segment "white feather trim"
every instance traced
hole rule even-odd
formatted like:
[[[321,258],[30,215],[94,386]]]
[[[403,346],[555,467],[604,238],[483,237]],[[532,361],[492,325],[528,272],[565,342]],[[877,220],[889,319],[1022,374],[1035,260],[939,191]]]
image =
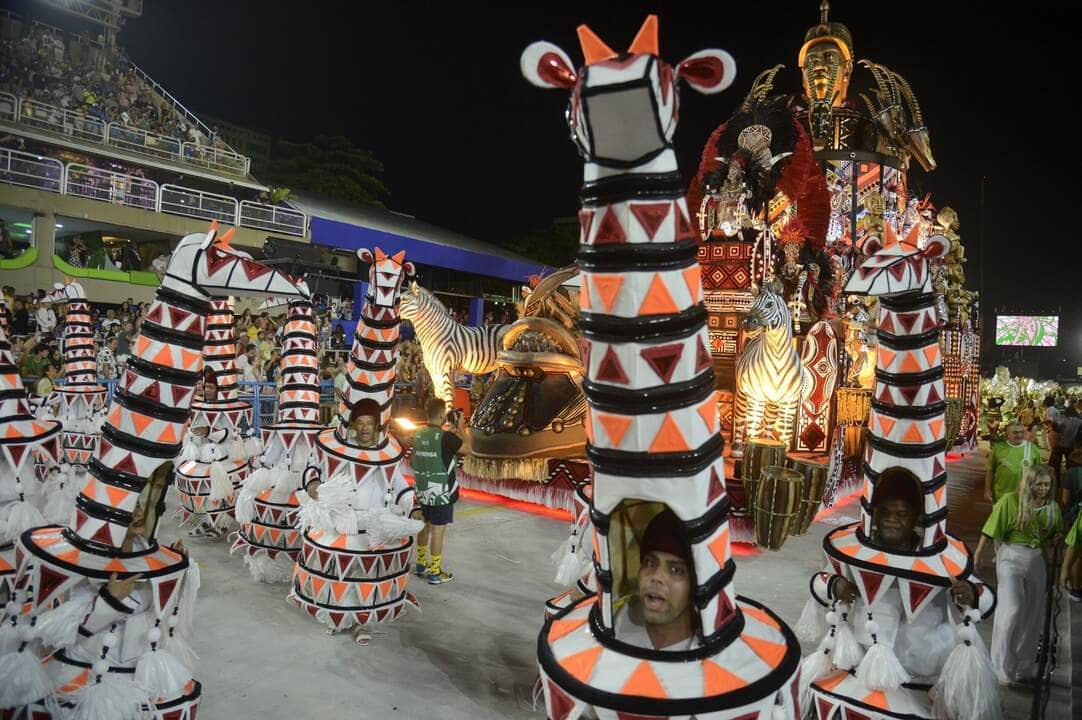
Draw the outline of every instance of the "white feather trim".
[[[303,532],[313,528],[352,534],[358,533],[358,519],[352,507],[356,486],[350,473],[339,473],[318,487],[318,500],[312,500],[304,492],[296,494],[301,505],[298,514],[298,526]]]
[[[41,700],[52,694],[53,684],[36,653],[28,648],[21,651],[12,652],[0,657],[0,678],[4,678],[0,685],[0,707],[5,708],[24,706]]]
[[[219,459],[218,449],[215,443],[205,441],[199,449],[199,462],[206,463],[212,463]]]
[[[201,572],[198,563],[189,556],[189,566],[185,572],[184,577],[181,598],[179,602],[178,623],[175,633],[186,638],[191,636],[196,602],[198,593],[201,583]]]
[[[276,477],[271,494],[267,497],[270,502],[282,504],[289,502],[290,498],[295,491],[299,490],[301,483],[301,474],[291,471]]]
[[[199,461],[201,453],[201,449],[190,437],[185,439],[180,455],[179,461],[183,462],[190,462]]]
[[[78,630],[83,621],[90,612],[96,596],[90,591],[73,596],[53,609],[39,614],[35,627],[37,637],[46,646],[57,649],[69,647],[79,638]]]
[[[92,676],[87,684],[76,693],[63,697],[74,703],[74,708],[63,717],[72,720],[141,720],[143,716],[142,706],[149,701],[149,692],[134,681],[133,675],[108,672],[97,683]]]
[[[166,640],[166,647],[168,651],[188,668],[190,669],[195,667],[199,658],[190,645],[181,635],[174,633],[174,635]]]
[[[210,463],[209,471],[210,485],[209,499],[212,501],[218,501],[228,499],[233,493],[233,486],[225,467],[221,461],[215,461]]]
[[[827,676],[833,668],[831,653],[827,651],[825,641],[811,654],[802,661],[799,677],[799,689],[800,707],[807,709],[811,707],[811,696],[810,687],[812,683]]]
[[[239,435],[234,433],[229,447],[228,458],[234,460],[246,460],[248,457],[243,439]]]
[[[298,439],[294,445],[293,454],[290,463],[290,469],[294,472],[302,472],[307,465],[310,454],[310,450],[308,445],[302,441]]]
[[[255,581],[265,583],[280,583],[289,582],[291,578],[294,564],[288,555],[281,554],[273,560],[268,556],[262,553],[254,556],[245,555],[244,560]]]
[[[191,672],[177,658],[167,651],[159,649],[149,651],[141,656],[136,666],[135,678],[136,684],[146,688],[152,698],[172,698],[178,695],[191,678]]]
[[[249,458],[255,458],[259,457],[263,450],[258,434],[253,434],[244,440],[245,452]]]
[[[409,536],[414,536],[423,529],[424,525],[423,521],[401,516],[385,510],[368,513],[366,532],[370,545],[384,545],[392,541]]]

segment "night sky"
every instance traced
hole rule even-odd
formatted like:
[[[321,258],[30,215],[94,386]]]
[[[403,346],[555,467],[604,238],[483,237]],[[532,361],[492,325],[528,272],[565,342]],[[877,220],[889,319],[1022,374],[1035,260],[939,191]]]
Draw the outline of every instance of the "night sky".
[[[708,133],[728,117],[758,72],[779,62],[787,65],[777,84],[786,91],[799,89],[796,56],[806,30],[818,21],[818,1],[639,3],[549,2],[457,7],[460,3],[241,2],[216,0],[150,0],[119,36],[131,57],[189,107],[294,140],[318,134],[343,134],[371,150],[385,165],[391,208],[493,243],[575,213],[581,164],[563,122],[566,93],[533,88],[519,75],[519,54],[529,42],[543,38],[562,46],[577,63],[581,58],[574,27],[585,21],[614,48],[626,47],[649,11],[659,13],[661,54],[673,64],[700,48],[722,47],[736,58],[739,73],[733,88],[707,98],[684,87],[677,146],[685,176],[691,178]],[[1058,350],[1028,351],[1023,360],[1040,359],[1045,374],[1082,365],[1082,265],[1072,219],[1076,181],[1068,178],[1077,156],[1078,133],[1064,107],[1073,93],[1068,54],[1079,42],[1067,15],[1033,4],[1002,9],[976,3],[911,1],[904,4],[835,0],[830,19],[845,23],[853,34],[856,58],[870,58],[904,75],[920,100],[939,167],[930,175],[911,168],[910,183],[958,210],[967,251],[969,286],[979,289],[982,264],[986,319],[994,308],[1064,314]],[[982,178],[985,184],[985,238],[981,244],[979,201]]]

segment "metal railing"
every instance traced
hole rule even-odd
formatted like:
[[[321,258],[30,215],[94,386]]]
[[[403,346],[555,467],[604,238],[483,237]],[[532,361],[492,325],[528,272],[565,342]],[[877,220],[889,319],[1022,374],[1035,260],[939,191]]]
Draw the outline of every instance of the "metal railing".
[[[250,158],[228,149],[182,142],[178,139],[114,122],[107,124],[100,118],[34,100],[18,97],[6,92],[0,94],[0,120],[21,124],[68,137],[99,144],[106,144],[131,153],[242,177],[246,176],[250,170]]]
[[[33,100],[22,99],[20,105],[19,122],[28,125],[63,135],[97,143],[106,142],[106,126],[103,121],[91,116]]]
[[[63,193],[64,166],[60,161],[27,153],[0,148],[0,180],[11,184],[59,193]]]
[[[183,156],[186,164],[227,172],[237,173],[247,175],[250,165],[249,158],[234,152],[186,141],[182,147]]]
[[[238,217],[238,201],[230,197],[172,185],[165,184],[160,187],[159,207],[161,212],[211,220],[217,220],[236,225]]]
[[[126,126],[114,122],[109,124],[106,141],[109,145],[133,152],[171,160],[182,160],[181,143],[174,138],[163,136],[137,128]]]
[[[269,230],[304,237],[306,229],[306,215],[302,212],[282,207],[266,205],[249,201],[241,201],[240,206],[240,224],[249,227]]]
[[[7,92],[0,92],[0,119],[15,122],[17,118],[18,110],[18,98],[12,94]]]
[[[64,188],[65,194],[154,211],[159,209],[159,187],[156,182],[144,178],[76,164],[68,164]]]
[[[248,201],[238,202],[235,198],[170,184],[160,185],[153,180],[75,163],[64,164],[57,160],[24,152],[0,148],[0,182],[18,185],[151,211],[224,222],[233,225],[304,237],[307,230],[307,214],[296,210]]]

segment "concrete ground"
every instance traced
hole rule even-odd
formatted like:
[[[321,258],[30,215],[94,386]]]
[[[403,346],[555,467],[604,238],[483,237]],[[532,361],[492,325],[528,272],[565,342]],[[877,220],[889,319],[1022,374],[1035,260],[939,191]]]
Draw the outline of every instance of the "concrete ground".
[[[348,635],[328,636],[314,621],[286,601],[286,586],[254,583],[240,558],[228,556],[228,543],[186,539],[203,576],[194,646],[201,659],[197,676],[205,687],[199,720],[328,718],[543,718],[544,710],[532,708],[531,689],[536,676],[535,647],[545,599],[558,592],[549,555],[567,537],[568,522],[508,507],[464,498],[457,507],[456,521],[449,531],[444,565],[455,573],[454,582],[435,587],[415,581],[410,587],[422,603],[422,612],[410,610],[395,624],[378,628],[369,647],[358,647]],[[805,536],[791,538],[778,553],[736,547],[738,567],[735,581],[738,592],[768,605],[794,625],[807,597],[808,577],[821,567],[821,538],[834,526],[855,520],[859,508],[852,500],[814,524]],[[973,546],[981,523],[990,508],[980,499],[983,453],[950,464],[951,527]],[[1075,635],[1070,634],[1070,614],[1065,600],[1060,618],[1059,662],[1046,718],[1070,718],[1071,642],[1080,638],[1078,604],[1073,604]],[[1030,693],[1005,689],[1004,700],[1008,718],[1030,718]],[[162,535],[170,541],[178,534],[173,522],[163,521]],[[989,567],[982,572],[990,582],[994,573]],[[989,640],[991,621],[981,631]]]

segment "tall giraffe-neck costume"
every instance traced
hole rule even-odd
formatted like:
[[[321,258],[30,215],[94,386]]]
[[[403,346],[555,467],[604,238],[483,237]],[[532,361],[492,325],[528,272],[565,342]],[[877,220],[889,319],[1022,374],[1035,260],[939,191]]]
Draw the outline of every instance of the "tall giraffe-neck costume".
[[[398,354],[399,330],[398,302],[403,283],[415,273],[412,263],[404,262],[404,251],[389,257],[377,247],[374,255],[365,249],[358,252],[362,261],[370,264],[368,293],[355,334],[348,365],[348,382],[339,406],[339,427],[319,434],[315,462],[307,472],[306,485],[319,478],[319,501],[310,501],[306,495],[300,496],[303,533],[302,549],[294,569],[290,600],[333,631],[397,620],[408,604],[418,605],[406,588],[410,577],[410,558],[415,534],[423,524],[400,517],[414,507],[414,490],[404,480],[400,466],[403,452],[397,440],[388,434]],[[379,408],[378,434],[374,446],[361,448],[348,433],[354,410],[362,401],[373,401]],[[322,522],[306,521],[306,511],[322,507],[332,517]]]
[[[735,68],[731,56],[720,50],[701,51],[673,68],[658,57],[656,16],[649,17],[627,53],[614,53],[584,25],[578,29],[587,65],[576,72],[564,52],[550,43],[534,43],[522,54],[522,71],[533,84],[572,91],[568,117],[573,137],[585,159],[579,264],[582,270],[580,327],[585,341],[585,391],[590,407],[588,454],[595,468],[591,508],[598,593],[578,600],[545,622],[538,643],[539,662],[549,718],[577,718],[592,709],[598,715],[746,717],[798,717],[795,696],[799,648],[789,628],[767,608],[735,595],[718,409],[695,242],[688,217],[683,185],[671,143],[677,120],[677,80],[683,78],[699,91],[718,92],[731,83]],[[702,632],[698,648],[677,651],[636,648],[621,641],[614,620],[638,579],[638,536],[665,504],[678,516],[695,565],[691,609]]]
[[[205,368],[212,372],[217,383],[217,397],[213,399],[197,396],[191,403],[191,428],[206,427],[208,431],[205,439],[189,436],[177,470],[176,485],[179,503],[178,512],[183,521],[204,521],[214,528],[220,528],[232,522],[236,494],[250,472],[247,452],[241,440],[242,434],[252,427],[253,409],[250,403],[238,399],[234,313],[234,300],[230,297],[214,297],[210,299],[210,310],[204,334],[203,353]],[[215,482],[215,474],[222,476]]]
[[[868,712],[870,697],[876,718],[948,718],[959,720],[1000,717],[991,667],[972,644],[980,642],[973,625],[994,609],[994,595],[973,572],[972,559],[966,544],[946,532],[945,400],[937,315],[928,261],[946,255],[950,243],[943,235],[929,238],[923,249],[917,246],[917,229],[901,241],[888,223],[883,241],[870,237],[861,249],[868,257],[852,274],[844,292],[879,297],[878,345],[860,521],[833,531],[824,539],[827,566],[811,580],[812,594],[798,628],[810,643],[818,630],[828,637],[804,663],[801,692],[819,720]],[[920,501],[912,551],[893,551],[875,543],[877,498],[907,494]],[[833,596],[838,575],[854,583],[860,594],[851,607]],[[962,607],[951,596],[952,581],[969,585],[975,598],[973,607]],[[845,652],[837,638],[848,633],[850,624],[856,641]],[[983,682],[991,689],[991,698],[971,691]],[[963,625],[957,647],[954,625]],[[929,697],[928,685],[938,683]]]
[[[238,497],[236,517],[241,526],[231,551],[243,550],[245,560],[255,580],[265,582],[284,582],[290,579],[294,563],[301,548],[301,534],[297,526],[298,501],[295,492],[301,489],[304,469],[316,446],[318,436],[326,428],[319,422],[320,386],[317,353],[315,314],[310,300],[303,299],[290,302],[282,340],[282,384],[279,390],[276,423],[261,427],[263,446],[262,462],[265,466],[248,476]]]
[[[55,287],[43,300],[48,303],[67,304],[64,322],[62,350],[64,365],[64,384],[56,387],[46,402],[46,406],[55,407],[55,415],[63,424],[63,460],[68,465],[85,467],[95,453],[100,431],[100,411],[104,410],[107,396],[107,389],[99,383],[90,310],[82,285],[74,281]]]
[[[61,424],[55,420],[36,419],[31,412],[27,395],[6,333],[9,313],[0,299],[0,600],[6,602],[10,595],[15,574],[15,545],[21,533],[42,522],[40,511],[44,503],[41,486],[35,476],[35,461],[55,466],[60,462]],[[20,520],[8,524],[14,515]]]
[[[110,720],[118,715],[109,708],[149,706],[144,718],[193,717],[199,701],[201,685],[190,677],[193,656],[183,639],[191,620],[199,575],[187,557],[157,543],[157,522],[163,511],[167,477],[187,428],[194,387],[203,369],[203,334],[212,294],[300,295],[293,282],[277,271],[232,252],[226,243],[215,244],[217,230],[183,237],[174,251],[155,301],[151,304],[108,411],[99,446],[89,464],[87,480],[77,500],[73,527],[42,526],[23,533],[16,551],[16,599],[4,618],[23,638],[16,651],[0,657],[0,669],[16,676],[0,695],[5,709],[28,707],[34,712],[55,701],[63,705],[58,718],[70,718],[73,704],[83,705],[87,720]],[[101,588],[114,573],[121,579],[136,574],[145,579],[124,601]],[[129,527],[137,510],[144,516],[143,529],[128,539]],[[134,670],[145,668],[148,688],[136,683]],[[169,673],[151,672],[151,667],[172,667]],[[32,661],[44,657],[46,666]]]

